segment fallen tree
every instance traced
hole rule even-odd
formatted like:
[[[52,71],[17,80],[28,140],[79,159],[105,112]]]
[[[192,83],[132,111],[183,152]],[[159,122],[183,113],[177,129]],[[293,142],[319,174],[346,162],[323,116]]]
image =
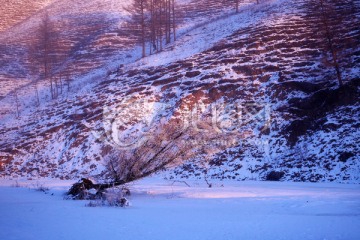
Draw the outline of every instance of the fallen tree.
[[[231,141],[236,134],[213,131],[210,125],[203,124],[202,130],[185,127],[174,120],[166,124],[162,124],[155,126],[139,144],[133,148],[117,148],[110,145],[104,146],[103,152],[106,170],[103,176],[109,181],[106,183],[93,183],[90,179],[83,178],[72,186],[67,194],[74,199],[95,199],[103,197],[107,189],[123,185],[149,176],[155,173],[170,167],[178,165],[189,159],[206,154],[213,155],[229,146],[223,143],[233,143],[236,141]],[[124,192],[129,191],[125,187]],[[89,192],[92,189],[96,191]]]
[[[165,168],[177,164],[185,159],[189,159],[196,153],[196,149],[191,144],[194,139],[194,135],[187,129],[179,127],[174,124],[168,124],[159,127],[155,130],[138,146],[132,149],[118,149],[110,145],[105,146],[103,150],[106,170],[105,174],[105,178],[111,180],[107,183],[102,183],[94,184],[90,179],[83,178],[71,187],[67,194],[72,196],[73,199],[93,199],[102,196],[106,189],[122,185],[140,179],[144,178]],[[89,194],[89,189],[95,189],[97,193]]]

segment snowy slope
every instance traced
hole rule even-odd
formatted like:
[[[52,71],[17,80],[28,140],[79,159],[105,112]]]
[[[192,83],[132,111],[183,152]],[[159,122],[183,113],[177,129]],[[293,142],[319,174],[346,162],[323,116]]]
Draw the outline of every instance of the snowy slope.
[[[76,93],[78,89],[98,81],[102,81],[110,70],[114,71],[119,65],[133,62],[140,58],[141,54],[132,33],[126,26],[124,22],[128,15],[124,9],[130,1],[118,1],[108,0],[104,1],[94,0],[89,1],[79,0],[74,1],[64,0],[53,1],[18,2],[12,2],[3,6],[3,10],[11,13],[13,9],[21,19],[25,19],[7,30],[0,33],[0,99],[1,103],[0,112],[2,116],[13,114],[13,104],[16,93],[20,99],[20,109],[33,108],[34,102],[30,99],[34,98],[36,76],[29,74],[27,55],[27,48],[31,45],[37,28],[46,12],[50,15],[51,19],[60,30],[58,34],[61,41],[62,54],[69,56],[61,67],[62,76],[68,76],[71,81],[71,85],[75,85],[71,90],[70,94]],[[224,4],[217,1],[183,1],[177,0],[179,11],[188,22],[179,24],[178,33],[180,37],[192,29],[196,28],[222,16],[228,15],[230,2]],[[48,92],[49,82],[40,80],[36,84],[40,91],[41,102],[47,102],[50,97]],[[35,14],[28,16],[29,12],[21,9],[26,9]],[[242,5],[249,5],[246,0]]]
[[[0,16],[1,14],[0,23],[0,32],[6,31],[8,29],[32,16],[35,13],[40,10],[45,8],[56,0],[23,0],[21,1],[3,1],[0,7]]]
[[[167,47],[166,47],[164,51],[158,54],[140,60],[135,64],[140,64],[146,67],[163,65],[190,57],[195,54],[205,51],[225,38],[240,28],[246,28],[265,21],[273,14],[276,8],[281,8],[281,9],[285,15],[286,8],[281,7],[285,3],[282,1],[269,0],[271,1],[265,1],[260,5],[257,6],[254,2],[249,1],[249,2],[244,1],[241,5],[241,14],[231,14],[227,17],[222,17],[212,22],[199,26],[192,31],[187,33],[178,41]]]
[[[164,52],[122,67],[111,74],[107,80],[83,90],[76,95],[50,103],[41,109],[27,108],[19,119],[3,118],[1,132],[1,176],[38,178],[48,176],[69,179],[84,176],[95,176],[103,171],[101,150],[104,143],[98,140],[105,136],[107,120],[103,113],[110,109],[119,109],[129,100],[149,101],[167,106],[158,116],[143,110],[144,117],[186,117],[185,110],[199,103],[233,106],[243,106],[249,103],[258,103],[261,109],[265,110],[263,118],[244,122],[236,129],[241,135],[234,146],[218,154],[205,168],[199,158],[170,172],[168,177],[201,178],[206,174],[208,178],[245,180],[252,179],[262,180],[272,171],[283,172],[284,180],[303,181],[318,181],[359,182],[359,118],[359,44],[358,39],[354,51],[347,54],[354,60],[346,69],[347,86],[339,90],[333,87],[335,82],[331,69],[322,67],[317,39],[312,38],[313,31],[299,1],[287,0],[269,0],[258,4],[245,4],[238,15],[230,15],[194,29],[180,38],[178,43],[168,47]],[[133,129],[141,125],[135,122]],[[359,38],[355,33],[354,40]]]

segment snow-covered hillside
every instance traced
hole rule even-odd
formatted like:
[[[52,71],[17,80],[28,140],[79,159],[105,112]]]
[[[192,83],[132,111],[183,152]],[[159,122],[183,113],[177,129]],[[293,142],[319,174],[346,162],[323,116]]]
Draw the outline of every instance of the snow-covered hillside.
[[[23,101],[25,106],[28,96],[34,94],[34,86],[33,82],[38,78],[36,76],[29,74],[28,50],[32,45],[35,38],[37,30],[45,14],[49,14],[50,19],[58,30],[58,37],[61,50],[59,53],[67,56],[66,60],[62,63],[62,72],[63,76],[68,75],[72,81],[76,82],[78,78],[84,79],[83,75],[92,72],[99,72],[99,67],[103,77],[112,65],[110,64],[117,61],[117,65],[130,61],[134,61],[138,56],[132,56],[134,45],[134,39],[122,32],[122,24],[127,13],[122,9],[130,3],[127,1],[104,1],[94,0],[88,1],[78,0],[74,1],[62,0],[56,1],[47,1],[46,7],[38,7],[37,11],[34,10],[32,15],[27,17],[23,21],[0,33],[0,41],[1,45],[0,50],[0,98],[5,98],[5,104],[10,102],[13,97],[14,89],[18,91],[19,96],[24,96]],[[37,1],[33,2],[25,2],[21,3],[17,2],[3,6],[4,9],[16,10],[19,15],[27,13],[24,4],[30,4],[34,7],[41,5],[42,1]],[[39,89],[48,87],[47,81],[41,81],[37,83]],[[3,104],[1,111],[4,114],[8,113],[10,107]],[[46,94],[41,94],[45,98]],[[98,77],[102,76],[98,73]]]
[[[18,24],[30,17],[35,13],[40,10],[45,8],[56,0],[28,0],[16,1],[2,1],[0,8],[0,16],[1,14],[0,23],[0,32],[3,32],[17,24]]]
[[[344,66],[345,86],[337,88],[333,70],[323,65],[323,57],[319,47],[319,40],[314,34],[314,21],[304,9],[303,1],[287,0],[267,0],[260,3],[243,3],[239,14],[230,14],[196,26],[160,53],[121,67],[104,80],[99,77],[95,83],[66,98],[51,102],[39,108],[24,108],[19,119],[14,119],[12,114],[3,115],[0,132],[1,177],[51,177],[71,179],[83,176],[95,176],[103,172],[102,140],[108,136],[108,116],[116,116],[117,112],[107,115],[109,111],[123,109],[127,102],[146,102],[142,114],[147,118],[159,119],[163,117],[186,118],[187,109],[193,109],[199,104],[205,105],[205,109],[218,108],[228,125],[235,127],[240,136],[231,148],[219,153],[205,166],[201,159],[195,159],[166,173],[167,177],[234,179],[238,180],[265,179],[272,171],[281,174],[283,180],[302,181],[317,181],[360,182],[360,146],[359,113],[360,31],[352,21],[359,21],[351,16],[345,20],[348,25],[342,27],[352,39],[344,52],[344,59],[351,59]],[[251,113],[254,109],[256,114],[244,115],[239,125],[235,125],[235,120],[227,109]],[[132,130],[137,128],[141,121],[126,119]],[[148,106],[164,105],[162,111],[154,113]]]
[[[103,80],[108,72],[116,69],[119,65],[135,62],[141,55],[132,32],[125,22],[129,14],[124,8],[129,5],[130,1],[101,0],[81,0],[71,1],[67,0],[47,1],[38,1],[10,2],[2,6],[2,10],[9,15],[4,15],[4,21],[9,21],[8,25],[13,26],[0,33],[0,97],[1,103],[0,112],[2,116],[14,113],[13,104],[16,93],[20,99],[20,109],[33,108],[33,103],[30,98],[34,98],[35,88],[40,89],[40,99],[46,103],[50,97],[48,92],[49,82],[44,80],[36,81],[38,76],[30,73],[28,55],[28,49],[32,46],[38,28],[45,14],[49,13],[50,19],[58,30],[58,35],[61,52],[57,53],[67,57],[61,64],[61,77],[70,79],[73,88],[70,94],[79,90],[85,83],[89,84]],[[179,38],[192,29],[199,27],[220,17],[229,14],[231,2],[221,3],[214,0],[191,1],[185,0],[177,0],[178,10],[184,21],[179,23],[178,30]],[[242,5],[254,4],[245,0]],[[18,23],[13,25],[13,20]]]

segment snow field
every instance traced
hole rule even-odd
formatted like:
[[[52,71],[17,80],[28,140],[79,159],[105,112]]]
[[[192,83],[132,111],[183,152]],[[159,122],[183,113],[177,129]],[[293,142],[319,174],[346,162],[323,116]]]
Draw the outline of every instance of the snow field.
[[[360,238],[360,204],[358,200],[360,196],[359,185],[268,182],[217,182],[214,188],[209,189],[201,182],[187,182],[192,186],[188,188],[185,184],[151,178],[132,184],[131,206],[126,208],[98,207],[85,207],[86,201],[63,200],[63,194],[71,182],[48,181],[44,183],[50,187],[50,192],[46,194],[25,188],[0,187],[0,238],[5,240],[16,239],[38,240],[45,239],[172,239],[222,239],[277,239],[324,239],[355,240]],[[1,180],[0,185],[10,185],[9,181]],[[28,182],[21,182],[22,185],[32,185]]]

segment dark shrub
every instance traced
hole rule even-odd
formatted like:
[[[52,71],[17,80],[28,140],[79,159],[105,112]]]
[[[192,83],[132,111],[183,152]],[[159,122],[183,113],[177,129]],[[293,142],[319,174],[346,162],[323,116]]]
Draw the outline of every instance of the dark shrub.
[[[285,174],[284,172],[280,171],[281,172],[276,171],[272,171],[266,176],[266,180],[269,181],[279,181]]]
[[[350,158],[354,156],[355,156],[355,154],[351,152],[343,152],[341,153],[340,153],[339,157],[339,161],[344,162],[345,162]]]

